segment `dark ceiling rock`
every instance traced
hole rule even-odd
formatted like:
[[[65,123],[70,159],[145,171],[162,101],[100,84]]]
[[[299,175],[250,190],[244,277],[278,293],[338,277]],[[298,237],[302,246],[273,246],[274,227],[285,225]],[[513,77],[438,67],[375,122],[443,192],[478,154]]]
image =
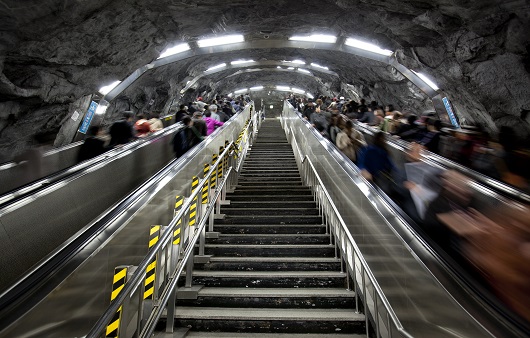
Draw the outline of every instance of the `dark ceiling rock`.
[[[362,39],[397,52],[403,65],[428,73],[452,100],[459,115],[465,122],[482,125],[493,133],[502,125],[514,126],[520,136],[529,136],[530,128],[527,116],[521,118],[521,111],[530,109],[530,4],[526,1],[483,0],[479,1],[457,0],[303,0],[299,1],[277,0],[260,1],[234,0],[229,2],[216,0],[94,0],[90,1],[38,0],[5,0],[0,3],[0,149],[7,157],[32,144],[32,136],[41,128],[55,133],[81,99],[96,93],[99,87],[126,77],[136,69],[156,59],[165,48],[181,41],[192,41],[214,34],[242,33],[251,39],[284,39],[294,34],[326,33]],[[239,80],[227,71],[202,79],[182,96],[180,92],[187,82],[208,68],[219,63],[241,58],[280,60],[297,58],[325,65],[341,76],[338,80],[315,74],[322,77],[320,84],[306,77],[277,71],[264,78],[262,71],[244,75],[244,82],[257,83],[261,80],[287,83],[296,77],[298,86],[324,93],[358,95],[384,103],[394,103],[403,109],[418,112],[429,109],[430,101],[423,93],[387,66],[351,55],[311,50],[271,49],[198,57],[152,71],[124,92],[111,106],[104,122],[109,123],[125,108],[140,111],[167,110],[171,104],[186,101],[203,92],[212,95]]]

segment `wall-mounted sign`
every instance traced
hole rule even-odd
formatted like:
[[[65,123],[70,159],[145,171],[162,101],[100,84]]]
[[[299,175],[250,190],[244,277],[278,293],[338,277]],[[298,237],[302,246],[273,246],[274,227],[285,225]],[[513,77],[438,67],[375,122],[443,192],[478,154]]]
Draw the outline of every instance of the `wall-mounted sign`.
[[[85,134],[87,132],[91,122],[93,118],[98,105],[96,102],[92,101],[84,118],[80,128],[79,127],[79,132]]]
[[[453,126],[457,128],[460,128],[460,126],[457,119],[455,114],[454,113],[451,105],[447,97],[444,97],[442,100],[446,109],[447,112],[450,120]]]
[[[74,111],[74,113],[73,113],[71,118],[73,121],[77,121],[77,119],[78,119],[80,115],[78,111]]]

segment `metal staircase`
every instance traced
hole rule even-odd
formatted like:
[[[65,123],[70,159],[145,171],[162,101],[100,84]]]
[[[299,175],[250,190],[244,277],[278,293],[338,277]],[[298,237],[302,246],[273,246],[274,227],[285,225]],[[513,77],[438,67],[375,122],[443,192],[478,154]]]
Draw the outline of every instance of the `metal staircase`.
[[[184,337],[255,337],[281,336],[296,337],[366,337],[365,315],[355,312],[355,293],[347,288],[346,273],[341,272],[341,261],[336,256],[335,248],[323,222],[310,188],[303,186],[292,149],[278,120],[268,120],[263,122],[255,142],[243,165],[238,184],[233,192],[226,195],[231,204],[223,206],[221,210],[225,217],[215,221],[215,231],[220,233],[218,238],[207,238],[205,253],[212,256],[207,263],[195,264],[193,275],[193,285],[203,286],[196,294],[196,299],[178,299],[175,326],[190,328]]]

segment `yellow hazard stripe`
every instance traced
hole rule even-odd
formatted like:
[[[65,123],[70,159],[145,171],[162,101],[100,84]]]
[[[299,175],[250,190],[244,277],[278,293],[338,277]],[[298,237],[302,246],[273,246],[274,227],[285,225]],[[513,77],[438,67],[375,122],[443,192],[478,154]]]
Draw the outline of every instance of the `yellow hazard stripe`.
[[[119,280],[125,278],[127,271],[128,270],[124,268],[114,275],[113,282],[114,283],[115,283]]]
[[[177,245],[180,244],[180,239],[181,229],[179,226],[174,232],[174,237],[173,244]]]
[[[117,288],[118,289],[112,291],[111,298],[111,300],[113,300],[117,297],[124,287],[124,285],[121,286]]]

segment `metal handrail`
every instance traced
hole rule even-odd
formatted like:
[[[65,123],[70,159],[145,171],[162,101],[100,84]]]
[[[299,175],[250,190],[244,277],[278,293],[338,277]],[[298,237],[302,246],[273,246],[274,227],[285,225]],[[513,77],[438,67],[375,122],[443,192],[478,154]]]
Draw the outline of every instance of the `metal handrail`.
[[[104,313],[98,320],[87,335],[87,337],[97,337],[101,334],[116,312],[134,290],[140,286],[144,282],[145,276],[145,272],[148,266],[160,250],[167,245],[172,236],[177,224],[187,213],[195,199],[202,193],[202,189],[204,185],[209,183],[212,175],[216,172],[219,165],[231,151],[234,142],[231,142],[211,168],[207,175],[200,181],[198,186],[192,193],[188,200],[171,221],[161,235],[159,241],[152,247],[139,265],[137,269],[126,284],[118,296],[112,301],[110,305]]]
[[[293,142],[298,152],[300,158],[300,165],[302,170],[304,163],[307,162],[319,186],[331,208],[338,220],[351,245],[353,246],[354,251],[370,281],[372,284],[377,295],[382,302],[387,312],[387,316],[389,316],[398,331],[403,337],[410,338],[415,338],[406,331],[400,321],[377,281],[355,241],[352,236],[330,195],[323,183],[311,160],[307,155],[303,155],[297,142],[293,132],[292,127],[290,127],[291,135],[291,142]],[[339,240],[335,232],[335,244]],[[364,304],[365,311],[368,311],[368,305]],[[355,272],[354,270],[352,278],[355,280]],[[367,291],[363,290],[364,295]],[[377,320],[375,316],[373,320]],[[356,293],[356,298],[358,297]]]

